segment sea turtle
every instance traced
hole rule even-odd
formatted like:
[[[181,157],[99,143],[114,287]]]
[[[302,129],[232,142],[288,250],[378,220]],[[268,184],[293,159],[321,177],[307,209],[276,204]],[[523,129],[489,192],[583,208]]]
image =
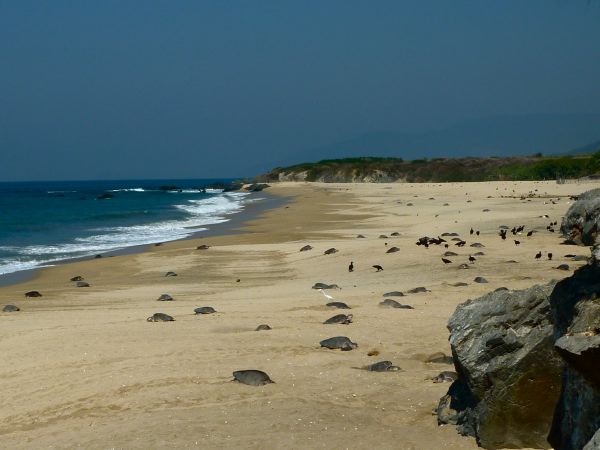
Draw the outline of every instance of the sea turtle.
[[[478,252],[474,253],[474,256],[484,256],[485,254],[486,253],[479,251],[481,252]]]
[[[327,249],[324,253],[326,255],[337,253],[339,251],[335,248],[331,248]]]
[[[340,289],[338,285],[336,284],[329,284],[318,282],[312,286],[312,289],[318,289],[316,290],[323,289]]]
[[[357,235],[357,238],[365,238],[365,236],[361,234]]]
[[[387,298],[378,304],[383,307],[393,308],[408,309],[415,309],[411,306],[402,304],[392,299]]]
[[[90,284],[84,281],[77,281],[76,283],[76,287],[80,287],[78,288],[85,287],[90,287]]]
[[[480,243],[477,242],[472,244],[471,243],[470,247],[477,248],[483,248],[486,246]]]
[[[378,238],[382,239],[386,239],[389,237],[386,235],[382,234],[378,236],[380,237]]]
[[[314,248],[310,245],[307,245],[303,246],[300,250],[300,252],[308,251],[313,249]]]
[[[450,382],[454,382],[458,377],[457,373],[453,371],[442,371],[444,372],[440,372],[437,376],[430,378],[435,383]]]
[[[570,269],[568,264],[561,264],[555,268],[559,270],[564,270],[566,271]]]
[[[487,279],[486,279],[482,277],[476,277],[473,281],[477,283],[488,283]]]
[[[392,232],[390,235],[395,237],[400,236],[400,233],[398,232]]]
[[[320,346],[331,349],[340,349],[344,351],[349,351],[354,349],[358,347],[358,344],[352,342],[348,337],[342,336],[336,336],[338,337],[333,337],[320,341]]]
[[[446,251],[443,255],[445,257],[458,256],[458,254],[454,252],[450,251]]]
[[[172,301],[174,300],[173,297],[168,294],[161,294],[157,300],[158,301]]]
[[[496,292],[506,291],[510,290],[506,287],[500,287],[496,289],[492,292]]]
[[[172,321],[176,320],[171,316],[163,313],[156,313],[146,319],[149,322],[165,322]]]
[[[25,297],[31,298],[38,297],[42,297],[42,294],[38,291],[29,291],[25,293]]]
[[[351,309],[348,305],[342,302],[340,302],[334,301],[336,302],[331,302],[326,304],[326,306],[330,307],[334,307],[340,309]]]
[[[258,370],[242,370],[233,372],[234,381],[239,382],[243,384],[255,386],[262,386],[267,384],[274,383],[266,373],[262,371]]]
[[[211,314],[216,313],[216,311],[213,307],[207,306],[205,307],[199,307],[194,309],[195,314],[200,314],[204,315],[207,314]]]
[[[397,371],[401,370],[399,366],[394,366],[392,362],[390,361],[381,361],[364,367],[366,370],[376,372],[380,372]]]
[[[85,279],[81,276],[75,276],[70,279],[71,282],[75,282],[82,281]]]
[[[417,293],[430,292],[429,290],[424,287],[420,286],[422,287],[417,287],[412,289],[407,292],[411,293]]]
[[[10,304],[9,305],[5,305],[2,310],[4,312],[15,312],[20,311],[20,308],[14,305]]]
[[[456,287],[461,287],[468,286],[468,283],[462,282],[457,282],[453,284],[450,285]]]
[[[452,356],[447,355],[442,352],[438,352],[431,354],[425,361],[425,362],[430,363],[449,364],[453,364],[453,360]]]
[[[205,244],[203,244],[196,247],[197,250],[205,250],[210,248],[211,247]]]
[[[176,273],[172,271],[168,271],[165,275],[165,277],[174,277],[178,276],[177,273]]]
[[[326,324],[348,324],[352,323],[353,315],[351,314],[346,315],[344,314],[338,314],[328,319],[323,323]]]
[[[384,292],[383,297],[401,296],[404,296],[403,292],[399,291],[393,291],[385,293]]]
[[[267,324],[261,324],[254,330],[256,331],[271,330],[272,328]]]
[[[390,248],[385,252],[388,253],[394,253],[399,251],[400,249],[397,247],[394,246]]]

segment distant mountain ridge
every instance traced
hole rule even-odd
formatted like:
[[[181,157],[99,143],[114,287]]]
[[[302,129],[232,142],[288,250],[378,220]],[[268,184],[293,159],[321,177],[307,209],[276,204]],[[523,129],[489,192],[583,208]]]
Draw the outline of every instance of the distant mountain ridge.
[[[500,116],[464,121],[446,128],[415,133],[408,133],[386,130],[366,132],[348,139],[309,149],[288,158],[282,165],[326,158],[332,159],[370,155],[381,157],[396,157],[408,159],[447,157],[451,158],[473,156],[481,157],[498,156],[523,156],[537,153],[550,154],[564,154],[571,149],[587,148],[586,143],[596,141],[600,133],[600,114],[533,114],[523,115]]]

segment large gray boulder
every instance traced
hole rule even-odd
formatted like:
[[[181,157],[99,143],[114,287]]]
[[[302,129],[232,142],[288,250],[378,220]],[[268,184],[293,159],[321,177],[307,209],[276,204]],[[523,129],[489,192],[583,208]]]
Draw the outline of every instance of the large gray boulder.
[[[583,450],[600,450],[600,428],[594,435],[591,440],[587,443]]]
[[[548,440],[556,450],[580,450],[589,442],[600,427],[600,265],[597,248],[590,264],[579,269],[570,277],[558,283],[550,298],[551,313],[555,324],[555,349],[565,362],[560,399],[556,407],[554,420]]]
[[[600,189],[593,189],[580,195],[577,201],[572,204],[563,220],[561,226],[561,233],[565,236],[573,243],[580,245],[592,245],[595,243],[599,228],[600,208]]]
[[[561,381],[560,377],[563,363],[553,350],[554,332],[549,310],[549,297],[554,287],[554,283],[519,291],[497,291],[459,305],[449,322],[450,342],[456,370],[460,377],[451,386],[446,396],[441,399],[438,408],[438,422],[456,424],[460,433],[476,437],[479,445],[487,449],[528,447],[547,448],[547,436],[551,426],[554,408],[559,396]]]

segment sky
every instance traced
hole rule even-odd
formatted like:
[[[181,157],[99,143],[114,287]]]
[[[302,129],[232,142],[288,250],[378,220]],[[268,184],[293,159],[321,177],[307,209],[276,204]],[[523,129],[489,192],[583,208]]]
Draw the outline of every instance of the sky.
[[[372,132],[419,133],[448,128],[465,122],[503,116],[600,114],[600,0],[405,0],[200,1],[56,0],[50,1],[0,0],[0,181],[28,180],[239,177],[255,175],[281,164],[327,158],[322,149]],[[397,149],[400,157],[409,149]]]

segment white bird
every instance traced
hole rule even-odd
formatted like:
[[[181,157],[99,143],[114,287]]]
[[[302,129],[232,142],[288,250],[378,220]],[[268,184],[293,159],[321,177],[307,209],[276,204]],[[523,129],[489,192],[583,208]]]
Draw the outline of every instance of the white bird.
[[[332,298],[333,300],[333,297],[327,294],[321,289],[319,289],[319,290],[324,297],[331,300]]]

